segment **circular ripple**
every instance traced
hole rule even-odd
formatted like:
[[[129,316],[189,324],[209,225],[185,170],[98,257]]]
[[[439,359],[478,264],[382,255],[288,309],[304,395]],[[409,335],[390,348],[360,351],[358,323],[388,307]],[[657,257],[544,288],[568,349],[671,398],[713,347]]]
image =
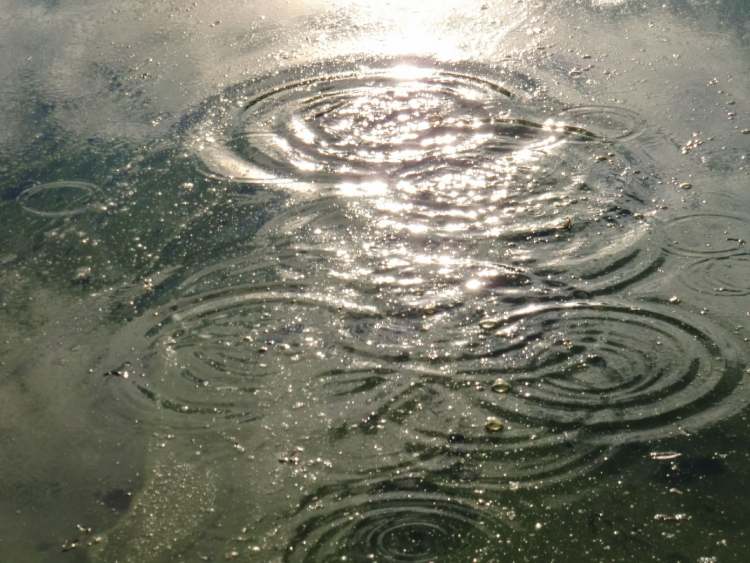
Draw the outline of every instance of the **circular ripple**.
[[[739,253],[750,238],[750,218],[724,213],[701,213],[683,216],[673,220],[665,226],[666,237],[667,241],[665,249],[671,253],[688,256],[725,255]]]
[[[532,145],[547,143],[542,125],[504,120],[498,125],[493,118],[498,100],[508,101],[512,95],[504,87],[476,77],[451,72],[411,67],[317,76],[289,82],[259,94],[253,91],[236,93],[233,101],[240,109],[219,105],[209,113],[209,120],[197,131],[206,143],[196,147],[210,170],[221,176],[228,176],[238,181],[261,181],[275,177],[301,183],[306,180],[328,183],[367,178],[400,170],[406,165],[420,163],[431,158],[455,156],[469,152],[493,140],[497,126],[507,127]],[[496,141],[493,145],[500,152],[510,152],[526,146],[509,138],[507,146]],[[260,175],[227,174],[228,168],[234,162],[244,163],[236,172],[260,171]],[[214,153],[201,152],[207,147],[224,153],[226,162],[211,158]]]
[[[318,76],[289,82],[257,95],[250,86],[218,101],[193,131],[194,147],[212,173],[238,181],[269,183],[318,192],[327,185],[342,195],[374,197],[384,209],[397,210],[413,219],[445,223],[444,228],[456,230],[464,220],[481,221],[484,206],[494,203],[514,204],[514,199],[523,198],[526,208],[558,197],[550,187],[558,182],[553,173],[561,164],[559,147],[570,139],[596,139],[595,135],[579,128],[548,126],[533,117],[536,112],[503,86],[476,76],[444,70],[407,67]]]
[[[572,225],[565,232],[524,248],[525,240],[514,241],[511,249],[482,237],[455,240],[425,236],[407,236],[380,229],[370,214],[349,206],[339,198],[318,198],[290,206],[265,225],[255,244],[275,249],[269,253],[277,257],[285,270],[296,272],[290,277],[315,281],[323,287],[335,285],[377,302],[378,310],[391,317],[379,323],[383,344],[392,332],[407,331],[418,336],[425,329],[445,325],[442,315],[435,324],[420,322],[420,318],[453,308],[460,308],[469,313],[453,313],[447,320],[460,321],[473,310],[502,310],[534,300],[550,299],[579,290],[594,295],[616,291],[653,273],[663,261],[659,232],[637,217],[627,224],[627,195],[611,200],[606,211],[590,224]]]
[[[525,94],[471,73],[450,69],[398,66],[314,75],[307,69],[293,81],[278,77],[231,87],[221,96],[208,100],[199,112],[187,118],[189,142],[209,175],[233,181],[238,187],[244,183],[276,188],[318,199],[326,195],[342,200],[362,227],[359,247],[390,246],[398,236],[405,246],[430,240],[462,244],[463,256],[483,244],[494,244],[505,257],[500,262],[530,270],[545,268],[545,273],[570,275],[571,286],[585,284],[590,292],[606,292],[654,272],[660,256],[642,241],[648,230],[645,218],[656,195],[647,175],[632,175],[629,170],[647,168],[630,153],[615,154],[611,145],[600,145],[610,133],[604,126],[599,133],[546,118],[555,100],[533,104]],[[618,108],[601,124],[629,113]]]
[[[580,106],[567,109],[559,114],[563,120],[573,126],[581,128],[601,141],[606,142],[622,142],[632,140],[639,136],[645,129],[646,123],[638,114],[625,108],[613,106]]]
[[[688,288],[703,294],[725,297],[736,297],[750,295],[750,255],[742,254],[702,260],[689,266],[681,272],[680,279]]]
[[[583,134],[552,130],[527,115],[518,116],[518,100],[502,86],[472,75],[443,70],[408,67],[393,68],[313,77],[284,84],[267,92],[233,96],[242,108],[220,103],[193,133],[196,151],[211,173],[234,181],[277,185],[295,191],[319,194],[325,191],[351,198],[370,199],[379,227],[417,233],[431,232],[454,236],[469,231],[475,235],[497,227],[499,208],[526,215],[528,229],[546,229],[562,220],[541,216],[544,206],[562,198],[550,191],[550,172],[561,164],[555,150],[566,137]],[[517,221],[504,220],[506,231]]]
[[[548,276],[537,276],[522,267],[516,267],[508,263],[502,249],[490,243],[440,240],[418,237],[403,237],[396,234],[387,235],[360,213],[345,206],[338,198],[321,198],[291,206],[266,224],[254,241],[261,247],[273,250],[268,253],[279,258],[279,270],[284,270],[286,279],[303,279],[326,291],[335,286],[337,292],[348,292],[375,304],[382,315],[421,317],[439,310],[464,307],[471,301],[481,302],[483,298],[518,303],[533,295],[540,295],[557,289],[547,282]],[[251,258],[238,260],[223,269],[237,273],[247,270],[258,261]]]
[[[346,463],[333,466],[333,472],[345,479],[364,479],[375,481],[393,473],[426,472],[441,479],[445,487],[461,495],[466,495],[477,489],[493,492],[529,490],[559,486],[591,477],[608,459],[610,447],[587,443],[578,429],[536,424],[502,409],[506,396],[492,391],[483,372],[464,373],[416,370],[403,366],[389,368],[371,366],[353,370],[333,370],[320,375],[323,385],[321,389],[342,420],[341,424],[329,437],[338,451],[347,453]],[[487,429],[487,420],[498,417],[503,428],[496,432]]]
[[[489,560],[504,553],[508,549],[505,545],[510,531],[501,521],[498,513],[437,493],[426,493],[419,490],[399,490],[397,484],[388,484],[368,494],[345,496],[337,502],[327,502],[317,510],[306,510],[304,521],[299,524],[290,542],[285,560],[291,563],[299,561],[377,561],[399,563],[413,563],[440,560],[454,561]]]
[[[113,369],[107,374],[118,380],[116,387],[129,412],[137,418],[174,428],[185,427],[211,427],[249,422],[261,418],[271,408],[291,410],[291,405],[309,400],[300,381],[302,375],[328,369],[340,362],[341,348],[337,335],[359,318],[374,314],[372,309],[347,301],[346,297],[307,293],[291,287],[275,289],[270,284],[262,287],[242,286],[220,291],[204,292],[173,302],[158,313],[163,320],[154,326],[142,319],[132,323],[117,340],[123,349],[142,350],[129,364]],[[277,390],[289,386],[288,392],[282,393]]]
[[[18,197],[18,201],[25,210],[36,215],[47,217],[64,217],[78,215],[90,210],[98,198],[99,190],[97,186],[88,183],[75,181],[58,181],[34,186],[22,192]]]
[[[589,444],[609,444],[662,438],[682,429],[696,429],[727,417],[746,405],[750,397],[742,379],[746,359],[734,339],[702,318],[694,318],[672,310],[645,306],[637,307],[611,303],[574,302],[561,306],[533,307],[509,316],[491,330],[513,333],[525,343],[518,351],[505,355],[505,374],[511,385],[509,395],[495,405],[502,411],[542,425],[585,430]]]

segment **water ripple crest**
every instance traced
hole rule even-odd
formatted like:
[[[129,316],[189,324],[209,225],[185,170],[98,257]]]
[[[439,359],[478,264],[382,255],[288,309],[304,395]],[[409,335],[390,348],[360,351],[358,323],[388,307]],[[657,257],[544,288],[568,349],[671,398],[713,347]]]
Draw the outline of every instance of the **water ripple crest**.
[[[451,241],[496,241],[515,262],[573,272],[595,291],[606,291],[608,281],[595,279],[620,269],[617,284],[652,273],[659,258],[644,241],[650,234],[645,220],[658,193],[649,175],[634,170],[646,167],[632,151],[619,151],[615,142],[626,138],[612,131],[636,131],[638,118],[626,109],[576,108],[560,113],[554,99],[537,100],[507,73],[507,84],[459,69],[403,65],[375,65],[314,75],[308,69],[273,80],[254,81],[231,88],[185,120],[189,144],[207,174],[231,182],[241,195],[244,185],[281,189],[300,197],[318,198],[331,195],[345,200],[369,224],[368,237],[380,240],[395,234],[403,238],[426,237]],[[592,130],[564,121],[567,115],[592,121]]]
[[[138,341],[144,351],[132,362],[107,372],[115,382],[117,392],[131,416],[160,425],[166,423],[169,428],[216,428],[239,425],[261,419],[277,402],[292,398],[277,391],[282,386],[298,386],[302,374],[331,369],[345,362],[337,334],[357,334],[349,325],[374,314],[374,309],[347,300],[345,296],[309,293],[288,284],[278,287],[268,284],[261,286],[240,286],[212,292],[203,292],[171,302],[160,313],[160,322],[150,324],[147,318],[132,322],[117,340],[122,343]],[[290,404],[284,403],[280,408],[291,408]]]
[[[18,201],[23,208],[30,213],[44,217],[69,217],[84,213],[92,209],[100,195],[100,191],[98,187],[90,183],[77,181],[58,181],[36,185],[25,190],[18,196]]]
[[[509,395],[497,405],[504,411],[542,424],[585,429],[588,443],[610,444],[663,438],[677,432],[694,430],[727,417],[747,405],[750,394],[744,382],[746,361],[740,344],[729,334],[703,317],[688,315],[674,308],[663,308],[648,304],[632,305],[614,302],[570,302],[562,305],[532,307],[506,317],[489,330],[513,334],[525,344],[505,357],[505,371],[510,387]]]
[[[723,297],[738,297],[750,295],[750,255],[745,253],[734,255],[717,257],[698,261],[684,268],[680,274],[680,279],[685,286],[701,294]]]
[[[379,561],[397,563],[423,563],[436,560],[487,560],[498,555],[508,549],[509,528],[498,511],[451,497],[436,490],[431,492],[424,484],[412,489],[393,481],[361,494],[340,494],[338,498],[321,498],[302,512],[303,518],[296,529],[285,558],[290,563],[301,561]]]

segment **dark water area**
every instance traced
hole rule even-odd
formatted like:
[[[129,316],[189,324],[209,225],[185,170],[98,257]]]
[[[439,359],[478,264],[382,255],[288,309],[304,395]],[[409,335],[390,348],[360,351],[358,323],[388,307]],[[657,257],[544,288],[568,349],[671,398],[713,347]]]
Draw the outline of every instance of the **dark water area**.
[[[159,563],[184,561],[353,562],[645,561],[710,563],[746,562],[750,539],[748,423],[750,385],[750,5],[740,1],[637,2],[626,0],[401,3],[393,2],[144,3],[1,1],[0,6],[0,428],[0,562]]]

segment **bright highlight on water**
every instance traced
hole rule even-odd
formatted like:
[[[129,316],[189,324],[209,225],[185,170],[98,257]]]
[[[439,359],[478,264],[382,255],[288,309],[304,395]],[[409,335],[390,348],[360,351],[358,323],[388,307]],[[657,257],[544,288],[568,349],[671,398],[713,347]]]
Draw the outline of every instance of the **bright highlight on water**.
[[[329,562],[742,561],[747,549],[747,417],[750,399],[748,134],[748,8],[743,2],[454,2],[407,6],[361,2],[251,4],[232,1],[157,6],[12,1],[4,10],[0,150],[0,412],[3,470],[0,479],[0,560],[80,563],[210,561]]]

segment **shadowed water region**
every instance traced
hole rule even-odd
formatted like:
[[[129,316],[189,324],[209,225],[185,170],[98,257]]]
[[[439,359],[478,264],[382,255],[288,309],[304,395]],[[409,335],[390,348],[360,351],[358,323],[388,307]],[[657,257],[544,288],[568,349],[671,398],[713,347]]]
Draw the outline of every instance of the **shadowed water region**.
[[[270,561],[277,562],[742,561],[747,548],[747,414],[750,403],[750,317],[749,72],[750,15],[743,3],[591,1],[581,2],[441,2],[429,7],[366,3],[175,4],[7,2],[0,20],[3,132],[0,136],[0,327],[0,444],[0,551],[3,561],[75,562]]]

